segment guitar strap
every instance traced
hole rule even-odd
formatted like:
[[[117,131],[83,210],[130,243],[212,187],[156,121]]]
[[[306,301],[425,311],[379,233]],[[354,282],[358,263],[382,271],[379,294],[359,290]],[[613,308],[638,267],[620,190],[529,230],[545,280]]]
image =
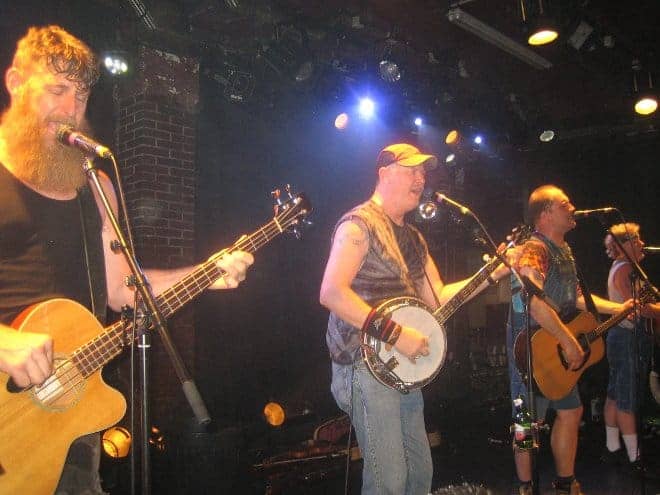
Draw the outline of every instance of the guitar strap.
[[[587,310],[593,315],[597,322],[600,322],[600,318],[594,302],[590,291],[581,271],[578,264],[576,262],[576,269],[578,281],[585,303]]]
[[[107,292],[104,255],[101,233],[101,220],[97,205],[89,185],[86,184],[78,190],[78,201],[81,221],[84,255],[90,293],[91,311],[102,325],[106,323],[107,300]]]

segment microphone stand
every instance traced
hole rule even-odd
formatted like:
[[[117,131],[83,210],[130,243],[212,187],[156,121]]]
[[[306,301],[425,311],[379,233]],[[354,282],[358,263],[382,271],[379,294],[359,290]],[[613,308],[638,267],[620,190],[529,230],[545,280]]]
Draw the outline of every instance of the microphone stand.
[[[527,389],[528,411],[532,420],[531,427],[533,439],[533,448],[529,450],[530,454],[531,470],[531,486],[533,495],[539,495],[539,476],[536,455],[539,447],[538,436],[538,422],[536,416],[533,381],[533,370],[530,321],[529,314],[529,302],[534,295],[550,304],[544,292],[525,276],[521,276],[499,251],[497,246],[481,221],[470,209],[462,205],[457,204],[461,213],[474,219],[484,235],[489,244],[493,247],[495,255],[504,265],[508,267],[519,282],[521,286],[521,292],[524,309],[524,323],[523,327],[526,329],[527,373]],[[512,349],[512,359],[515,359]]]
[[[182,384],[183,392],[200,424],[208,424],[211,420],[207,410],[194,382],[190,377],[167,331],[165,320],[156,304],[152,290],[132,250],[128,245],[102,185],[99,180],[98,173],[92,158],[86,155],[83,165],[84,170],[102,202],[107,216],[111,223],[117,237],[116,245],[121,251],[127,262],[132,274],[132,283],[138,292],[145,307],[145,318],[142,318],[143,324],[139,330],[139,346],[141,359],[142,397],[142,485],[142,494],[147,495],[151,493],[150,459],[149,454],[149,398],[148,394],[149,374],[149,362],[150,336],[148,331],[151,325],[156,328],[160,336],[177,375]],[[116,168],[114,157],[110,154],[111,159]]]

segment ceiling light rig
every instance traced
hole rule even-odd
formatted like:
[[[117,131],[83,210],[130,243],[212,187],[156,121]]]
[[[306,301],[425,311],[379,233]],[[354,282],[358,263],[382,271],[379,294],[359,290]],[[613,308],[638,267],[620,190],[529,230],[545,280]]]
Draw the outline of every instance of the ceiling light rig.
[[[653,86],[652,74],[649,70],[645,76],[643,72],[639,59],[635,59],[632,63],[633,80],[634,109],[637,114],[646,116],[652,114],[657,110],[658,104],[657,100],[658,98],[657,92]]]
[[[458,7],[453,7],[447,13],[447,17],[450,22],[462,28],[489,43],[507,52],[535,68],[541,70],[551,68],[553,64],[548,60],[538,54],[476,18],[466,12]]]
[[[534,16],[530,18],[527,14],[526,0],[520,0],[520,6],[523,21],[526,25],[529,33],[527,41],[529,45],[536,46],[545,45],[551,43],[557,39],[559,35],[556,21],[546,13],[543,0],[537,0],[538,7]]]
[[[404,72],[404,67],[406,56],[406,46],[402,42],[392,39],[387,39],[381,52],[380,59],[378,67],[379,75],[383,81],[390,83],[395,83],[401,80]]]

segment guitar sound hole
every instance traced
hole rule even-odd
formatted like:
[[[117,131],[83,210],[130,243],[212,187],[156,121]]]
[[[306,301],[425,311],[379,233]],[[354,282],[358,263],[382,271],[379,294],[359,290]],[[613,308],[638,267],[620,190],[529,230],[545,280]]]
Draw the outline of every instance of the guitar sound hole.
[[[9,393],[19,393],[24,391],[26,389],[20,387],[14,382],[12,378],[10,378],[7,383],[6,388]]]

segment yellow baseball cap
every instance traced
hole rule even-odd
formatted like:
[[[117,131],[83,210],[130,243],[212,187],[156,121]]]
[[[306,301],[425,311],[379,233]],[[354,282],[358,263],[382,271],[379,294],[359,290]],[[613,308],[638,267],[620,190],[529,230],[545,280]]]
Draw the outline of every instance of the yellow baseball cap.
[[[377,159],[377,167],[384,167],[396,163],[405,167],[415,167],[423,164],[426,170],[433,170],[438,165],[437,157],[433,155],[421,153],[419,149],[407,143],[396,143],[388,146],[381,150]]]

